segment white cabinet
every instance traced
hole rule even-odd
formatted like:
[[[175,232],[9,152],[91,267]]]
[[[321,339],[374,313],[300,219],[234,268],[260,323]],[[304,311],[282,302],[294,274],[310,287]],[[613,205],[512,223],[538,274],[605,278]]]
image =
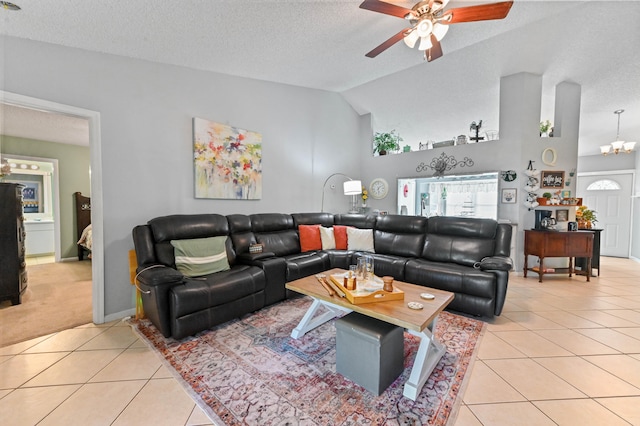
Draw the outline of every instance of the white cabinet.
[[[28,220],[24,222],[26,234],[25,241],[27,256],[34,256],[51,254],[55,253],[54,224],[53,220]]]

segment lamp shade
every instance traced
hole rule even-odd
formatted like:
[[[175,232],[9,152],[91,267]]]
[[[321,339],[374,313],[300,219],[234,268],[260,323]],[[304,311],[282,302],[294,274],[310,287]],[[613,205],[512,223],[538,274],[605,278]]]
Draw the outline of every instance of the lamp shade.
[[[613,142],[612,141],[611,145],[614,151],[618,151],[622,149],[624,144],[624,141],[617,140]]]
[[[418,49],[422,51],[430,49],[433,45],[429,36],[424,36],[426,37],[422,37],[419,45]]]
[[[611,146],[609,145],[602,145],[604,146],[600,146],[601,154],[603,154],[605,155],[609,153],[611,148]]]
[[[407,36],[405,36],[403,40],[408,47],[413,48],[418,40],[419,36],[416,30],[412,30]]]
[[[344,195],[357,195],[362,193],[362,185],[360,180],[350,180],[344,182],[343,187],[344,191]]]
[[[623,144],[623,148],[625,152],[630,153],[634,148],[636,144],[636,142],[626,142]]]
[[[433,29],[433,33],[438,41],[441,41],[444,36],[447,32],[449,28],[449,25],[445,25],[438,23],[436,23]]]

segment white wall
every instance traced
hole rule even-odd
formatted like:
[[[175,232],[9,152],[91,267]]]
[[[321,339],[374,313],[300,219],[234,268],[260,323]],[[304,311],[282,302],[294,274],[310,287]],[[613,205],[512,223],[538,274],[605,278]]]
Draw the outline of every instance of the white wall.
[[[8,37],[1,37],[4,83],[1,90],[100,112],[104,219],[105,317],[126,311],[134,307],[132,287],[129,283],[127,251],[133,248],[131,228],[156,216],[185,213],[239,213],[320,211],[322,182],[334,171],[359,175],[358,159],[360,118],[340,96],[333,93],[223,75]],[[196,200],[193,195],[192,117],[199,117],[263,133],[263,199],[258,201]],[[349,198],[326,193],[325,211],[347,211]]]

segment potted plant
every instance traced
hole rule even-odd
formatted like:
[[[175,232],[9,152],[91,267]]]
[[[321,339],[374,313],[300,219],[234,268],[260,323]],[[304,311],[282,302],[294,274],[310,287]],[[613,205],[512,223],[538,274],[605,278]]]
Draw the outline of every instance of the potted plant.
[[[538,204],[541,205],[548,205],[551,198],[552,198],[552,194],[549,192],[544,192],[542,195],[542,197],[538,197],[537,200]]]
[[[384,132],[386,133],[377,132],[375,133],[373,143],[374,141],[374,153],[378,152],[379,155],[385,155],[391,151],[398,151],[400,148],[400,144],[403,140],[399,135],[395,133],[395,129],[390,132]]]
[[[592,229],[593,224],[597,222],[596,211],[588,209],[588,206],[579,206],[576,212],[576,219],[578,223],[578,229]]]
[[[551,122],[548,120],[544,121],[541,121],[540,124],[540,136],[542,136],[546,137],[552,127],[552,126]]]

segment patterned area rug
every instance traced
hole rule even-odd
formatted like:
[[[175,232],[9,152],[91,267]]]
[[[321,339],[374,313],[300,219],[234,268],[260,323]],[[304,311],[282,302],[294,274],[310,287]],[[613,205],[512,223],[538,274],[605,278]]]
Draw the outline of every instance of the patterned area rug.
[[[148,320],[131,320],[132,326],[162,357],[168,367],[216,424],[226,425],[444,425],[457,416],[458,395],[463,389],[465,374],[469,369],[484,328],[484,322],[444,312],[439,315],[435,334],[447,350],[415,402],[402,395],[403,385],[408,378],[420,340],[405,332],[405,369],[398,379],[378,397],[336,372],[335,329],[333,321],[328,322],[297,340],[289,336],[310,305],[311,298],[301,297],[283,302],[180,341],[164,338]]]

